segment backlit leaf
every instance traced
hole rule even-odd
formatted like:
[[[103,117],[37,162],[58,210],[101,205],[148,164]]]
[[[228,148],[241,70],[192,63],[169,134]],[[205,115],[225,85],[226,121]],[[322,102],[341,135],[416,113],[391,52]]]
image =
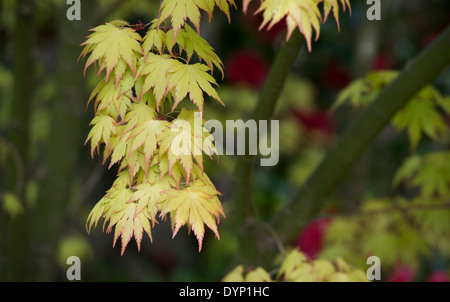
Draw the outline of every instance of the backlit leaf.
[[[86,64],[85,71],[94,61],[99,61],[100,65],[100,71],[106,68],[106,79],[108,80],[111,72],[118,66],[120,72],[115,76],[120,78],[120,74],[123,74],[123,65],[119,65],[120,61],[123,60],[134,74],[136,63],[136,53],[141,55],[142,51],[140,43],[142,39],[133,29],[126,27],[127,23],[123,23],[119,26],[113,23],[107,23],[104,25],[100,25],[90,30],[94,31],[82,45],[86,46],[82,54],[83,57],[90,53],[91,53]]]
[[[198,32],[200,31],[201,11],[206,12],[211,20],[213,9],[216,6],[226,14],[229,20],[230,16],[229,7],[230,5],[235,6],[234,0],[163,0],[160,9],[160,16],[158,26],[169,17],[171,17],[171,22],[173,31],[173,35],[175,42],[177,39],[177,35],[180,29],[184,26],[187,19],[189,19],[195,26]]]
[[[91,125],[94,125],[88,135],[86,142],[91,140],[91,157],[99,144],[100,143],[105,143],[108,149],[109,145],[110,139],[112,135],[117,133],[116,123],[112,117],[105,115],[99,114],[91,121]]]
[[[192,65],[190,64],[185,64],[178,62],[171,66],[169,70],[170,76],[168,86],[168,90],[174,89],[174,104],[172,110],[173,111],[182,100],[189,94],[190,99],[197,107],[200,112],[203,112],[204,97],[203,94],[205,93],[218,101],[223,105],[223,104],[218,94],[211,84],[217,85],[216,80],[208,73],[209,67],[203,64],[197,63]]]
[[[188,187],[179,190],[173,189],[166,191],[165,195],[162,199],[161,212],[161,217],[171,212],[171,216],[174,226],[173,236],[175,236],[180,228],[184,225],[188,225],[193,231],[197,238],[199,245],[199,250],[201,250],[205,229],[205,223],[214,233],[218,239],[219,235],[217,228],[216,221],[218,221],[220,215],[225,216],[220,202],[218,198],[220,193],[211,187],[206,185],[202,182],[192,182]]]

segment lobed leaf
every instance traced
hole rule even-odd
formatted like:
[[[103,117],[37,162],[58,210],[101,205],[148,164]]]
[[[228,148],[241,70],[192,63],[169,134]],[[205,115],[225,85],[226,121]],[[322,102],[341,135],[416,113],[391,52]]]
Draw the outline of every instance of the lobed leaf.
[[[100,65],[99,73],[104,69],[106,69],[106,80],[108,81],[111,72],[115,69],[117,70],[116,79],[117,84],[124,72],[124,61],[134,75],[136,68],[136,54],[142,54],[142,48],[140,43],[143,39],[133,29],[126,27],[127,23],[120,22],[116,23],[111,22],[91,29],[94,33],[91,34],[85,42],[80,45],[85,46],[85,47],[81,55],[84,58],[89,52],[90,55],[85,66],[85,71],[92,64],[97,61]]]
[[[200,31],[201,11],[206,12],[210,20],[215,6],[216,6],[230,19],[229,6],[236,6],[234,0],[163,0],[159,12],[160,18],[159,16],[158,26],[168,18],[171,17],[171,21],[173,32],[173,38],[176,42],[179,30],[185,26],[186,19],[189,19],[195,26],[198,32]]]
[[[164,192],[165,196],[162,198],[161,211],[161,218],[170,212],[174,227],[173,235],[174,237],[182,226],[187,224],[193,231],[197,238],[199,245],[199,251],[201,250],[205,229],[205,224],[213,231],[217,238],[219,238],[219,234],[217,229],[216,220],[218,221],[220,215],[225,216],[224,212],[218,197],[220,193],[212,187],[206,185],[202,182],[193,182],[187,187],[179,190],[173,189]]]

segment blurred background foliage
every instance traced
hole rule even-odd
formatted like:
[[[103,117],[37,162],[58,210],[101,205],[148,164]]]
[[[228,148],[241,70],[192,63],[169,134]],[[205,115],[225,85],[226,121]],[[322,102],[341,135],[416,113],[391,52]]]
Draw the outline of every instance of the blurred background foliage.
[[[145,241],[139,253],[133,242],[123,257],[118,247],[112,248],[112,234],[106,235],[98,227],[88,237],[85,226],[88,213],[114,181],[117,167],[106,169],[98,155],[91,160],[89,149],[83,144],[89,130],[92,108],[86,106],[89,93],[96,85],[96,74],[90,70],[83,78],[83,64],[77,60],[88,29],[104,22],[121,19],[136,25],[140,20],[145,24],[157,16],[160,0],[114,0],[82,1],[82,21],[68,21],[65,16],[68,6],[63,1],[1,0],[0,5],[0,235],[0,280],[65,280],[66,258],[73,255],[81,257],[83,281],[218,281],[236,266],[237,239],[226,219],[219,224],[220,242],[207,232],[202,253],[197,252],[195,237],[182,232],[172,241],[170,225],[161,222],[153,233],[153,243]],[[445,0],[382,1],[382,21],[369,22],[366,18],[367,6],[364,1],[352,1],[352,15],[342,12],[340,33],[332,17],[322,26],[321,35],[309,54],[305,45],[300,51],[273,118],[280,120],[280,163],[274,167],[256,167],[254,189],[257,211],[260,218],[268,221],[295,193],[360,109],[346,105],[330,111],[340,92],[352,82],[376,71],[401,69],[448,25],[450,18],[450,3]],[[408,185],[407,179],[411,174],[430,171],[420,167],[426,163],[426,154],[447,151],[450,144],[448,110],[441,113],[447,129],[434,139],[424,135],[412,152],[407,131],[399,131],[393,126],[387,127],[345,179],[323,210],[322,217],[311,217],[312,223],[300,233],[295,245],[313,259],[333,259],[339,257],[365,270],[367,257],[373,253],[382,259],[383,281],[448,280],[450,269],[450,244],[449,173],[443,172],[441,179],[447,179],[436,194],[422,196],[420,177]],[[230,25],[222,14],[217,14],[210,24],[205,17],[201,33],[215,49],[225,65],[225,78],[215,75],[220,85],[219,93],[226,107],[210,102],[206,103],[204,117],[221,121],[249,119],[285,29],[281,23],[269,31],[258,31],[261,15],[253,16],[256,6],[251,6],[246,16],[241,11],[241,1],[237,1],[238,11],[233,11]],[[228,214],[233,191],[233,173],[236,156],[223,155],[218,160],[208,161],[204,168],[223,195],[224,210]],[[422,162],[413,167],[393,186],[393,180],[399,168],[413,152]],[[448,69],[433,85],[444,96],[450,94],[450,73]],[[433,167],[447,167],[450,162],[443,155]],[[421,179],[428,179],[438,172],[432,171]]]

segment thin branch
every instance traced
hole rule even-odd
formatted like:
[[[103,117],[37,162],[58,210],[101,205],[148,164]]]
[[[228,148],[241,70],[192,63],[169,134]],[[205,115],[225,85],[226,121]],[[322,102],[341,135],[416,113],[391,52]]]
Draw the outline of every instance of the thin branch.
[[[23,191],[25,184],[25,165],[20,153],[14,145],[7,140],[2,137],[0,137],[0,150],[2,146],[6,148],[9,153],[10,153],[14,163],[15,163],[17,175],[16,178],[16,182],[15,193],[20,196],[22,191]]]
[[[256,243],[249,242],[248,233],[254,228],[257,221],[255,208],[252,200],[253,182],[253,169],[256,156],[249,155],[245,155],[238,158],[235,168],[234,175],[233,218],[233,223],[238,229],[236,230],[242,248],[241,253],[244,258],[253,260],[257,257],[254,255]],[[288,41],[283,42],[278,51],[260,96],[252,117],[257,123],[261,120],[269,120],[273,115],[278,99],[281,94],[288,76],[298,54],[300,48],[303,42],[303,37],[298,29],[296,30]],[[249,240],[258,241],[255,236]]]
[[[291,242],[302,228],[312,219],[317,216],[326,201],[377,136],[388,124],[393,116],[408,103],[410,99],[424,87],[434,81],[450,63],[450,25],[433,43],[411,62],[407,66],[397,79],[384,89],[370,106],[365,109],[336,143],[319,166],[298,192],[295,197],[274,219],[273,226],[282,237],[285,244]]]
[[[296,30],[288,42],[284,42],[281,46],[272,65],[271,69],[260,96],[252,117],[257,123],[261,120],[269,120],[273,115],[278,99],[282,92],[288,75],[296,58],[303,41],[301,33]],[[245,217],[254,216],[252,197],[252,174],[254,163],[256,156],[246,155],[240,157],[236,162],[235,178],[236,184],[234,198],[235,215],[240,216],[239,221],[243,222]]]

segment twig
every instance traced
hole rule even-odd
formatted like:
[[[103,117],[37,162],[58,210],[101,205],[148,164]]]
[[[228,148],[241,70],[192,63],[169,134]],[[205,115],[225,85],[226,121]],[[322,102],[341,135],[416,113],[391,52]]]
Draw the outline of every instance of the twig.
[[[0,147],[3,146],[8,150],[12,157],[16,167],[17,175],[17,181],[15,190],[16,194],[17,194],[22,191],[25,185],[25,169],[24,164],[19,152],[14,145],[2,137],[0,137]]]

